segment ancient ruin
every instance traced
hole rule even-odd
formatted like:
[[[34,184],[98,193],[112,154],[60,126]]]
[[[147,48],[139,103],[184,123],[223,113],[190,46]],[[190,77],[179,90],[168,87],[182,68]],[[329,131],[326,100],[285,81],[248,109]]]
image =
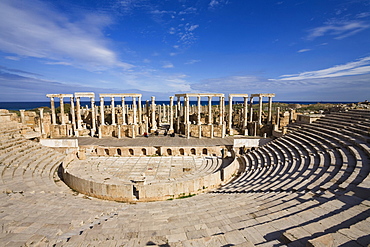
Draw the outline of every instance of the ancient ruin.
[[[1,177],[0,242],[2,246],[243,246],[368,246],[370,239],[370,112],[367,104],[337,107],[329,110],[320,110],[298,115],[296,108],[282,108],[272,102],[273,94],[195,94],[179,94],[169,97],[169,104],[157,104],[154,96],[144,103],[141,94],[100,94],[97,106],[94,93],[76,93],[72,94],[48,94],[51,109],[40,108],[36,111],[21,111],[13,113],[0,109],[0,161]],[[255,97],[259,99],[257,104],[252,103]],[[80,105],[88,100],[89,106]],[[54,102],[59,99],[59,108]]]

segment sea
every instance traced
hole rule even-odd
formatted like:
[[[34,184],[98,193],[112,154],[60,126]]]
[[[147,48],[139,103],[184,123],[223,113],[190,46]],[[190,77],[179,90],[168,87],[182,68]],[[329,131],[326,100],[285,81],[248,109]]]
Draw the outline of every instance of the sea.
[[[42,107],[50,107],[50,102],[0,102],[0,109],[15,110],[21,110],[19,109],[30,110]],[[301,101],[272,101],[275,103],[279,102],[280,103],[295,104],[299,104],[304,105],[320,103],[324,104],[327,103],[335,104],[339,104],[358,103],[356,102],[333,102]],[[81,101],[80,106],[86,106],[91,107],[90,101]],[[169,101],[156,101],[157,105],[169,104]],[[218,105],[220,101],[213,100],[211,105]],[[55,108],[59,107],[59,102],[57,99],[55,102]],[[198,101],[190,101],[190,105],[196,105]],[[208,101],[201,101],[201,105],[208,105]],[[233,101],[233,104],[244,103],[244,101]],[[103,105],[109,105],[112,103],[109,101],[105,101]],[[115,105],[121,105],[121,101],[115,101]],[[132,104],[132,102],[126,100],[124,104]],[[99,106],[100,102],[96,101],[95,105]],[[64,101],[65,104],[69,104],[69,101]],[[258,101],[254,101],[254,104],[258,104]],[[143,106],[145,103],[145,101],[142,101]],[[228,103],[228,101],[225,101],[226,106]],[[266,101],[262,103],[267,103]],[[176,101],[173,102],[176,104]]]

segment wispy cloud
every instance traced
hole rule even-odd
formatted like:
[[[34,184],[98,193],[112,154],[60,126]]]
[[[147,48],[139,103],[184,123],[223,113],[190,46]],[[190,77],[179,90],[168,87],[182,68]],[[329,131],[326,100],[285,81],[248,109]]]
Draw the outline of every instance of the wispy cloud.
[[[165,62],[165,64],[161,67],[164,68],[174,68],[174,65],[170,62]]]
[[[2,51],[28,57],[34,57],[72,64],[73,66],[97,70],[115,67],[120,67],[128,70],[132,65],[120,61],[114,51],[108,48],[109,41],[103,36],[103,29],[113,21],[107,16],[92,14],[86,14],[77,21],[72,21],[66,16],[53,9],[50,5],[37,0],[31,2],[16,0],[2,0],[0,6],[0,48]]]
[[[187,61],[185,64],[189,65],[200,62],[201,60],[192,59],[192,60]]]
[[[209,4],[209,8],[211,9],[215,9],[214,8],[222,6],[223,4],[227,4],[228,1],[226,0],[211,0]]]
[[[20,57],[14,56],[5,56],[5,59],[16,61],[19,61],[20,59]]]
[[[312,79],[323,78],[336,77],[354,75],[358,75],[363,74],[370,73],[370,56],[369,56],[358,60],[358,61],[346,63],[347,64],[334,66],[330,68],[320,70],[304,72],[302,73],[290,75],[282,75],[279,80],[299,80]]]
[[[308,33],[309,33],[307,37],[308,40],[313,40],[319,37],[327,35],[334,36],[335,39],[343,39],[350,36],[355,35],[355,34],[364,30],[370,28],[370,26],[367,22],[358,20],[347,21],[331,20],[323,25],[309,30]]]
[[[296,52],[301,53],[311,51],[311,49],[301,49]]]

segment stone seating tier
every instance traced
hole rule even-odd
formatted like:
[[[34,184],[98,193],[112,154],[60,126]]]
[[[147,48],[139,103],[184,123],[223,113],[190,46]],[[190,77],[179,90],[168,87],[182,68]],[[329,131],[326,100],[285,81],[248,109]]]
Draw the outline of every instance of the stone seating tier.
[[[367,193],[370,187],[369,176],[364,169],[370,165],[365,161],[369,159],[368,145],[363,142],[355,144],[339,134],[334,136],[319,129],[312,130],[306,129],[295,132],[268,144],[252,156],[253,151],[243,157],[246,167],[239,177],[213,193],[201,194],[192,198],[146,203],[135,203],[129,204],[95,199],[73,191],[55,178],[55,170],[65,156],[45,147],[33,148],[22,157],[18,157],[16,152],[6,151],[14,158],[6,157],[7,165],[0,163],[2,169],[6,167],[6,179],[0,185],[0,211],[1,224],[0,233],[0,245],[5,246],[109,246],[146,246],[150,245],[165,246],[337,246],[367,246],[370,241],[370,201]],[[308,181],[308,188],[317,181],[313,189],[298,191],[289,188],[295,184],[298,189],[302,187],[296,179],[301,176]],[[335,190],[333,186],[338,184],[331,180],[340,179],[344,174],[343,189]],[[317,186],[330,186],[327,190],[316,191]],[[36,143],[26,140],[25,150]],[[351,118],[363,112],[347,113]],[[265,185],[271,186],[276,191],[264,189]],[[279,183],[286,190],[279,193]],[[251,185],[251,178],[260,181]],[[248,169],[253,161],[254,169]],[[202,169],[209,167],[205,162]],[[315,171],[309,170],[316,165]],[[6,150],[13,148],[7,145]],[[245,190],[250,186],[253,190]],[[349,178],[349,185],[345,184]],[[5,138],[13,138],[9,135]]]

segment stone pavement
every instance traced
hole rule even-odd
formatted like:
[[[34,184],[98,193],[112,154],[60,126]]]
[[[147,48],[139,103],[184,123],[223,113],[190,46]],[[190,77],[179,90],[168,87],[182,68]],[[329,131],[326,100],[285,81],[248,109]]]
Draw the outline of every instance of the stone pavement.
[[[92,156],[85,160],[75,160],[68,164],[67,168],[69,172],[82,178],[94,177],[94,180],[111,180],[115,179],[124,182],[129,182],[132,180],[144,180],[149,183],[156,183],[169,180],[180,179],[186,176],[194,175],[204,173],[204,169],[208,168],[206,164],[211,159],[217,159],[217,157],[195,156],[188,156],[148,157],[144,156],[136,157],[96,157]],[[210,170],[205,172],[210,173],[214,171]],[[218,164],[222,164],[221,160]]]

